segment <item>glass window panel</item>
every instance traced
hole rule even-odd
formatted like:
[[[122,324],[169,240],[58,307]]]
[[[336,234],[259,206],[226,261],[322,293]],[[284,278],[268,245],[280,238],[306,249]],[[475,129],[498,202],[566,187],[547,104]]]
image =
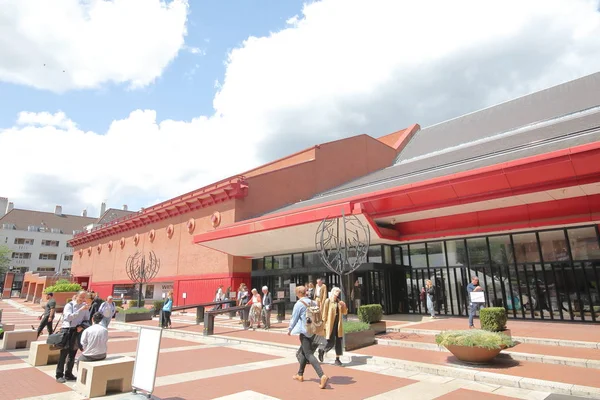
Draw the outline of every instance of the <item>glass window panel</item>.
[[[387,245],[384,245],[383,248],[384,251],[383,256],[383,262],[386,264],[393,264],[392,255],[392,250],[391,246]]]
[[[514,263],[514,255],[513,253],[509,235],[504,235],[502,236],[495,236],[489,237],[490,254],[492,263],[496,265],[506,265]]]
[[[469,257],[470,265],[472,266],[481,265],[485,265],[489,264],[489,256],[486,239],[484,238],[474,238],[470,239],[467,239],[467,245]]]
[[[394,259],[394,263],[397,265],[402,265],[402,252],[400,246],[395,246],[393,247]]]
[[[449,266],[461,266],[466,264],[466,251],[463,240],[450,240],[446,242],[446,251],[447,253]]]
[[[410,265],[410,260],[409,256],[408,247],[407,245],[401,245],[400,247],[402,255],[402,261],[399,263],[406,266],[408,266]]]
[[[304,255],[304,259],[305,267],[313,268],[324,267],[323,263],[319,254],[315,252],[310,252],[312,253],[305,253]]]
[[[371,263],[382,263],[382,252],[381,245],[377,245],[373,246],[370,246],[368,252],[368,262]]]
[[[293,255],[293,268],[301,268],[303,265],[302,254],[300,253],[298,253]]]
[[[273,257],[269,256],[264,258],[264,268],[265,270],[269,270],[273,269]]]
[[[430,267],[446,266],[446,260],[443,242],[431,242],[427,244],[427,251],[429,262]]]
[[[566,238],[563,230],[551,231],[539,232],[540,243],[542,251],[542,257],[545,262],[558,261],[568,261],[569,259]]]
[[[515,256],[518,263],[531,263],[540,262],[538,242],[537,241],[535,233],[525,233],[523,234],[517,234],[513,235],[514,246]]]
[[[576,260],[589,260],[600,259],[600,250],[598,242],[598,238],[594,227],[587,227],[583,228],[577,228],[567,230],[573,259]]]
[[[427,263],[425,243],[416,243],[414,244],[410,244],[410,249],[409,253],[410,253],[411,266],[414,268],[427,268]]]
[[[281,255],[277,256],[273,256],[273,269],[290,269],[292,266],[292,256],[290,255]]]
[[[264,268],[264,260],[262,259],[253,259],[252,262],[252,270],[255,271],[263,270]]]

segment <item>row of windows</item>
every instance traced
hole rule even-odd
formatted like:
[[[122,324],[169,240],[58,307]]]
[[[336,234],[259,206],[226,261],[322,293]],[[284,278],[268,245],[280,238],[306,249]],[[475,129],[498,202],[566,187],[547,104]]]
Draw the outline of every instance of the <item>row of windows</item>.
[[[15,238],[14,243],[16,245],[33,245],[35,241],[34,239],[26,238]],[[41,243],[42,246],[57,247],[59,247],[60,242],[55,240],[42,240]],[[69,247],[68,244],[67,242],[67,247]]]
[[[467,265],[474,266],[523,264],[546,262],[561,262],[595,260],[600,259],[600,250],[597,227],[592,226],[566,229],[560,229],[472,238],[416,243],[395,246],[381,245],[369,246],[367,262],[410,266],[414,268]],[[284,255],[270,256],[253,260],[252,268],[254,271],[298,268],[314,268],[325,267],[318,252],[309,252]]]
[[[12,255],[12,259],[31,259],[31,257],[32,253],[22,252],[13,252]],[[58,259],[58,255],[54,253],[42,253],[40,254],[39,255],[39,260],[56,260]],[[73,255],[65,255],[63,259],[65,261],[72,261],[73,257]]]

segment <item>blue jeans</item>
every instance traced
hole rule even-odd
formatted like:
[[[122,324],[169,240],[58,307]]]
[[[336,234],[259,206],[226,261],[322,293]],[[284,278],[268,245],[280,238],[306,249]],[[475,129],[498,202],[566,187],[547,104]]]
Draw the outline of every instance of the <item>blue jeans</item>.
[[[111,321],[111,318],[109,317],[103,317],[102,321],[99,323],[103,326],[108,329],[109,325]]]
[[[469,327],[475,326],[473,324],[473,319],[475,315],[475,313],[481,309],[482,308],[484,308],[484,303],[470,303],[469,308]]]
[[[435,317],[435,309],[432,297],[429,295],[427,295],[427,309],[430,314],[431,317]]]

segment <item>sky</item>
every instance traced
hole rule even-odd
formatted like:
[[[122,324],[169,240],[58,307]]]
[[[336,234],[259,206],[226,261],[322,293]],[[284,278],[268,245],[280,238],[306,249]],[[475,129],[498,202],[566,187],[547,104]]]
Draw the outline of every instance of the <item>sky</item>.
[[[417,123],[423,127],[595,72],[600,71],[600,16],[598,0],[489,0],[422,0],[415,2],[392,0],[326,0],[305,2],[294,0],[60,0],[0,0],[0,151],[2,155],[0,197],[7,197],[19,208],[53,211],[55,205],[62,205],[64,213],[98,215],[101,202],[106,201],[109,207],[139,209],[220,180],[313,145],[364,133],[378,137]]]

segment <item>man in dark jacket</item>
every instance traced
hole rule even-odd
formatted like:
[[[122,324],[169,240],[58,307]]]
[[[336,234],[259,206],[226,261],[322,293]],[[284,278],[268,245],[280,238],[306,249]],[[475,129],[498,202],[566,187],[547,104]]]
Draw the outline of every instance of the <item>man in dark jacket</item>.
[[[97,311],[98,313],[99,309],[103,302],[99,295],[94,291],[91,291],[90,293],[92,300],[89,311],[90,315],[91,316],[93,316]]]
[[[270,323],[271,313],[273,302],[271,293],[269,291],[267,286],[262,287],[263,296],[262,303],[263,301],[262,316],[264,324],[264,329],[266,330],[270,329]]]

